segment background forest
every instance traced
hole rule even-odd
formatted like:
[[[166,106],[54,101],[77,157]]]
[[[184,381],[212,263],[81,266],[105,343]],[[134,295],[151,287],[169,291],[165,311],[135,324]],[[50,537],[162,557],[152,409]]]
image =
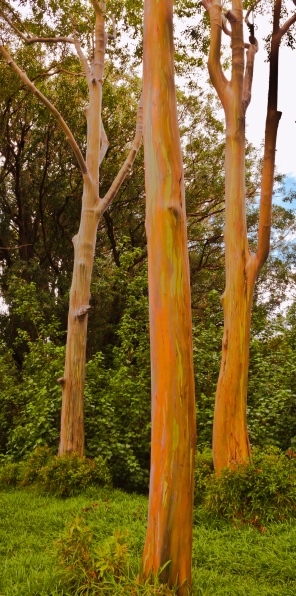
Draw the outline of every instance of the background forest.
[[[62,391],[56,382],[63,372],[69,290],[73,265],[72,238],[78,228],[82,184],[78,166],[57,123],[2,61],[0,67],[1,86],[0,173],[0,225],[1,291],[0,338],[1,395],[0,410],[0,458],[4,461],[21,459],[38,446],[57,447]],[[144,171],[141,149],[133,168],[113,203],[99,224],[89,318],[85,407],[86,456],[101,455],[107,460],[115,486],[146,492],[148,487],[150,446],[150,373]],[[202,39],[189,27],[185,44],[176,39],[176,68],[182,85],[178,91],[179,120],[184,160],[191,278],[198,435],[199,449],[211,444],[214,398],[220,364],[223,315],[220,300],[224,285],[224,256],[223,233],[224,209],[224,130],[213,94],[198,85],[198,76],[193,77],[193,69],[203,77],[204,55],[208,48],[207,28]],[[296,307],[293,290],[295,282],[295,212],[293,208],[294,190],[286,192],[283,174],[276,172],[276,203],[273,208],[272,251],[256,285],[252,322],[248,401],[248,427],[252,446],[265,447],[273,445],[285,450],[296,445]],[[108,51],[103,89],[103,120],[110,145],[101,169],[101,193],[108,189],[127,152],[133,136],[141,80],[138,75],[140,48],[140,12],[123,12],[122,29]],[[85,133],[86,82],[81,75],[77,58],[68,50],[52,52],[50,65],[42,48],[35,46],[15,47],[16,60],[44,93],[52,98],[82,145]],[[255,250],[255,236],[258,225],[258,181],[261,167],[260,152],[249,144],[247,166],[248,227],[250,246]],[[134,54],[127,50],[126,33],[134,36]],[[177,15],[186,16],[186,7],[181,3],[177,7]],[[34,7],[37,26],[42,2]]]

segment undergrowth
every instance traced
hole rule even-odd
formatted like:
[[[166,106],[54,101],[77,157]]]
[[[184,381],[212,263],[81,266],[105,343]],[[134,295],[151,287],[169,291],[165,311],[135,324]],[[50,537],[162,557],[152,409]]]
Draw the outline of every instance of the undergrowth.
[[[233,523],[246,523],[257,526],[263,532],[265,528],[263,524],[293,519],[296,517],[296,454],[290,450],[285,454],[275,447],[262,451],[254,450],[250,461],[238,464],[231,469],[227,468],[223,469],[219,477],[215,475],[210,451],[206,450],[196,455],[195,480],[195,505],[204,509],[205,513],[213,517],[225,519]]]
[[[45,446],[37,448],[27,459],[16,463],[8,463],[0,468],[0,486],[16,486],[23,487],[32,485],[49,494],[62,497],[69,497],[84,491],[91,485],[102,486],[111,486],[111,476],[104,459],[100,456],[92,460],[78,455],[74,453],[60,457],[53,455],[52,450]]]
[[[129,530],[122,530],[113,531],[112,535],[101,542],[96,541],[93,533],[87,525],[83,516],[77,516],[74,521],[69,523],[57,543],[58,561],[58,567],[63,584],[74,594],[86,595],[91,594],[102,595],[156,595],[163,596],[176,593],[176,589],[170,589],[161,583],[159,577],[165,566],[161,568],[156,576],[145,582],[139,580],[139,573],[130,562],[130,554],[128,544]]]

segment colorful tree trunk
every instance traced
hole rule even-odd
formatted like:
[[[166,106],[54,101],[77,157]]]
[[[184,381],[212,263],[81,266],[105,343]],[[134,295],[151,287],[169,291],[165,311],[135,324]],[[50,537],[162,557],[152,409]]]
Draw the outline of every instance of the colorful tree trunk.
[[[266,260],[269,252],[271,221],[271,209],[274,173],[277,129],[281,113],[277,111],[278,57],[281,38],[296,19],[296,14],[281,29],[279,25],[281,6],[281,0],[276,0],[271,47],[269,90],[265,138],[264,161],[262,176],[257,254],[251,254],[248,244],[246,219],[245,192],[245,113],[250,102],[254,60],[258,47],[253,28],[248,19],[251,9],[247,11],[246,22],[250,30],[250,44],[244,44],[243,25],[243,5],[241,0],[232,0],[232,10],[222,15],[221,0],[202,1],[209,14],[211,23],[211,43],[208,67],[212,82],[219,96],[225,112],[226,122],[225,193],[225,243],[226,285],[222,300],[224,312],[224,332],[222,346],[222,359],[216,395],[213,435],[213,451],[215,467],[218,475],[222,468],[243,461],[250,456],[250,446],[248,436],[246,414],[249,350],[251,315],[254,285],[259,271]],[[231,37],[232,47],[232,74],[231,81],[227,80],[223,73],[220,60],[221,38],[221,30]],[[245,49],[247,49],[247,59],[245,67]],[[231,26],[231,31],[227,25],[227,19]]]
[[[147,204],[146,225],[148,249],[149,304],[151,352],[152,426],[151,464],[148,525],[143,557],[143,574],[145,578],[157,573],[160,567],[171,561],[160,576],[170,586],[184,584],[179,590],[180,595],[186,594],[191,581],[193,491],[196,435],[190,288],[183,171],[176,103],[174,76],[173,19],[173,0],[146,0],[144,18],[144,71],[143,94],[145,171]]]

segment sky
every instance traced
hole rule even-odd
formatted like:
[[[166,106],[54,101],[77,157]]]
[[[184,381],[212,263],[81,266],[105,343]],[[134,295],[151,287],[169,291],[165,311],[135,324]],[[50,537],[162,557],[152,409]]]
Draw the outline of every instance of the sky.
[[[296,179],[296,58],[296,51],[284,46],[280,48],[279,79],[279,92],[278,109],[283,113],[279,124],[277,146],[276,164],[280,172]],[[265,62],[266,58],[266,54],[262,37],[271,29],[267,19],[259,16],[256,20],[258,27],[256,34],[259,42],[259,50],[256,56],[255,63],[253,86],[252,95],[252,100],[247,112],[247,137],[252,144],[258,147],[263,140],[264,134],[267,100],[268,78],[269,64]]]
[[[278,172],[287,176],[287,191],[296,183],[296,55],[296,51],[282,45],[280,49],[278,110],[283,113],[279,124],[277,142],[276,164]],[[269,64],[266,60],[267,54],[264,44],[263,38],[271,32],[272,28],[268,15],[256,15],[255,20],[256,29],[255,34],[259,44],[259,49],[255,58],[254,73],[251,102],[248,108],[246,118],[246,131],[247,139],[258,149],[262,143],[264,138],[267,102],[269,71]],[[175,22],[175,34],[181,35],[186,26],[193,23],[190,19]],[[208,74],[199,72],[200,83],[202,87],[208,87]],[[225,45],[229,44],[229,38],[224,35],[221,42]],[[245,25],[245,41],[248,41],[249,32]],[[291,9],[290,14],[294,11],[292,1],[288,0]],[[177,78],[176,83],[182,87],[182,81]],[[228,70],[225,75],[230,78],[231,74]],[[221,118],[225,117],[221,108]]]

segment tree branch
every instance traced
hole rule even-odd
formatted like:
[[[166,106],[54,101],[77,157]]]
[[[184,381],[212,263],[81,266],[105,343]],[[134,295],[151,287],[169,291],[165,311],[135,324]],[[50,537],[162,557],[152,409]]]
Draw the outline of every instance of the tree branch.
[[[74,138],[69,128],[59,112],[51,103],[35,86],[33,82],[29,79],[24,71],[22,71],[2,45],[0,45],[0,52],[9,66],[17,73],[24,84],[31,90],[33,94],[37,96],[40,100],[48,109],[53,115],[56,119],[65,133],[67,140],[71,146],[76,157],[83,175],[87,174],[87,170],[85,162],[79,147]]]
[[[275,3],[273,21],[273,29],[271,41],[270,64],[268,103],[265,134],[264,156],[261,187],[260,208],[258,239],[258,247],[256,255],[257,268],[258,272],[265,262],[268,256],[270,248],[271,221],[272,200],[277,132],[281,114],[278,110],[278,77],[279,49],[282,36],[296,20],[296,14],[286,21],[282,28],[280,26],[280,20],[282,4],[282,0],[276,0]],[[296,6],[296,0],[292,1]]]
[[[281,38],[288,30],[296,21],[296,13],[294,13],[284,24],[280,29]],[[296,4],[296,1],[293,3]]]
[[[266,121],[263,165],[261,185],[260,207],[259,212],[258,247],[257,252],[255,257],[256,261],[257,271],[259,271],[268,257],[270,246],[271,221],[272,203],[276,146],[277,132],[281,114],[278,110],[278,78],[279,50],[281,38],[279,34],[280,29],[279,25],[282,5],[282,0],[276,0],[274,9],[273,20],[273,30],[271,40],[269,83],[267,114]]]
[[[3,18],[25,43],[29,45],[37,42],[44,43],[56,43],[61,42],[74,44],[74,39],[67,37],[35,37],[25,36],[4,12],[0,7],[0,13]]]
[[[222,15],[222,29],[225,34],[231,38],[232,38],[232,31],[228,28],[227,24],[227,20],[225,16],[226,15]]]
[[[104,128],[103,122],[101,120],[101,142],[100,147],[99,162],[99,166],[100,166],[105,156],[109,146],[109,142]]]
[[[229,83],[223,72],[220,59],[221,49],[222,18],[221,0],[202,0],[201,3],[209,13],[211,26],[211,36],[209,57],[208,64],[208,68],[211,80],[217,92],[223,106],[225,106],[225,92],[228,87]]]
[[[106,2],[104,1],[100,1],[100,2],[97,0],[91,0],[93,6],[96,12],[99,12],[101,15],[106,9]]]
[[[116,39],[117,31],[117,29],[114,15],[112,15],[111,18],[112,18],[112,22],[113,34],[108,34],[108,39]]]
[[[90,83],[90,77],[91,71],[86,57],[83,52],[79,41],[77,35],[75,28],[74,30],[74,35],[73,37],[76,51],[79,58],[89,85]]]
[[[97,213],[99,218],[101,217],[117,194],[126,176],[131,169],[140,147],[142,139],[143,129],[143,114],[142,95],[141,97],[137,113],[136,132],[133,143],[132,147],[121,169],[117,175],[110,188],[103,199],[101,199],[97,208]]]
[[[256,0],[256,2],[248,8],[247,12],[245,16],[245,22],[249,29],[254,25],[249,21],[249,17],[252,11],[253,12],[257,6],[261,1],[262,0]]]
[[[243,94],[242,101],[245,114],[251,100],[251,95],[253,79],[254,64],[255,56],[258,50],[258,43],[255,38],[255,43],[250,43],[247,50],[247,56],[245,74],[243,84]]]

